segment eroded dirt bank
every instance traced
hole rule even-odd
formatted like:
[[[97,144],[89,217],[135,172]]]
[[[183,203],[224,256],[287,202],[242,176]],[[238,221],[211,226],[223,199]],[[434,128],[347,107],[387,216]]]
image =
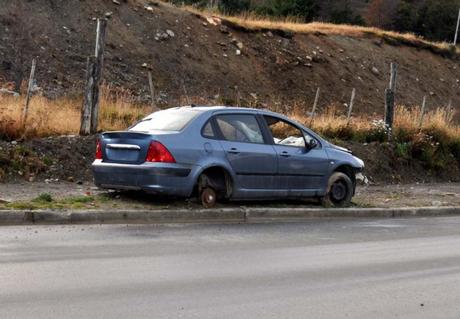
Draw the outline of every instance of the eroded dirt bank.
[[[48,95],[81,94],[81,86],[85,77],[86,59],[93,52],[96,17],[110,16],[106,47],[105,80],[113,85],[129,88],[143,100],[148,101],[147,71],[152,70],[158,102],[163,105],[173,105],[186,102],[185,91],[193,103],[210,102],[224,104],[237,104],[281,109],[294,103],[311,107],[317,86],[322,88],[319,109],[335,103],[341,111],[345,111],[344,103],[349,103],[351,88],[357,88],[354,113],[383,114],[383,93],[388,84],[389,63],[393,61],[399,64],[397,102],[406,105],[420,104],[424,95],[429,96],[429,106],[446,106],[451,98],[453,107],[460,103],[460,72],[457,59],[416,47],[367,34],[353,36],[339,35],[331,36],[319,32],[308,34],[263,31],[251,32],[230,26],[216,25],[192,13],[160,3],[137,0],[121,1],[119,5],[109,1],[18,0],[3,2],[0,11],[1,44],[0,49],[0,82],[17,80],[19,76],[25,79],[32,57],[38,57],[37,84]]]

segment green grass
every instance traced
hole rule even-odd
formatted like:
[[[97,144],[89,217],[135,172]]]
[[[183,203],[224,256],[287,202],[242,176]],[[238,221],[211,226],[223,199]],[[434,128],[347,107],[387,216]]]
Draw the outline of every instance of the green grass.
[[[82,196],[73,196],[61,198],[55,198],[48,193],[43,193],[38,196],[30,200],[23,200],[0,204],[0,209],[38,210],[55,209],[57,210],[62,209],[72,210],[85,209],[94,209],[127,207],[137,209],[148,208],[163,209],[167,208],[171,205],[178,206],[186,206],[186,202],[159,202],[148,197],[140,195],[125,195],[119,196],[118,194],[110,193],[105,193],[92,196],[80,195]]]
[[[3,204],[3,207],[7,209],[24,209],[29,210],[52,209],[81,209],[96,208],[102,203],[107,201],[101,196],[73,196],[60,199],[54,199],[50,194],[46,193],[42,193],[37,197],[29,201],[16,201],[11,203]]]

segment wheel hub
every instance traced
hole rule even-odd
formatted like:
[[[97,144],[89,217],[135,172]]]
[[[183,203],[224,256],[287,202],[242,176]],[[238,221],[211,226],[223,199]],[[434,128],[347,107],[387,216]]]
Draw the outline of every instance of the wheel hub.
[[[212,194],[208,193],[209,194],[205,194],[205,200],[207,203],[211,203],[214,202],[214,196]]]
[[[341,182],[337,182],[333,184],[331,190],[331,195],[334,200],[339,201],[343,200],[345,197],[347,193],[346,186]]]
[[[201,196],[201,200],[204,207],[209,208],[213,207],[216,203],[216,199],[217,199],[215,192],[215,191],[209,188],[207,188],[203,190]]]

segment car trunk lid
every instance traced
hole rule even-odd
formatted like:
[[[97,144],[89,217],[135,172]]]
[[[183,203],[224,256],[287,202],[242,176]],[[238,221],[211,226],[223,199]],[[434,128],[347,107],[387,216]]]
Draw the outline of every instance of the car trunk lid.
[[[152,140],[158,140],[158,136],[149,133],[135,132],[127,132],[111,132],[102,134],[101,139],[101,144],[104,162],[115,163],[137,164],[141,164],[145,162],[150,144]]]

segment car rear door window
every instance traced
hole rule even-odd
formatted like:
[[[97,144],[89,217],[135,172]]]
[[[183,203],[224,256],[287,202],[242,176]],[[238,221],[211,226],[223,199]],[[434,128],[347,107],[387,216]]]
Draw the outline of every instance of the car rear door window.
[[[254,143],[263,144],[264,142],[262,131],[257,120],[255,116],[250,114],[229,114],[227,115],[220,115],[216,116],[216,122],[218,127],[221,132],[223,138],[228,141],[232,141],[246,143]]]
[[[214,131],[213,126],[211,122],[212,121],[208,121],[206,125],[203,127],[202,132],[202,136],[208,138],[212,139],[216,138],[216,135]]]

